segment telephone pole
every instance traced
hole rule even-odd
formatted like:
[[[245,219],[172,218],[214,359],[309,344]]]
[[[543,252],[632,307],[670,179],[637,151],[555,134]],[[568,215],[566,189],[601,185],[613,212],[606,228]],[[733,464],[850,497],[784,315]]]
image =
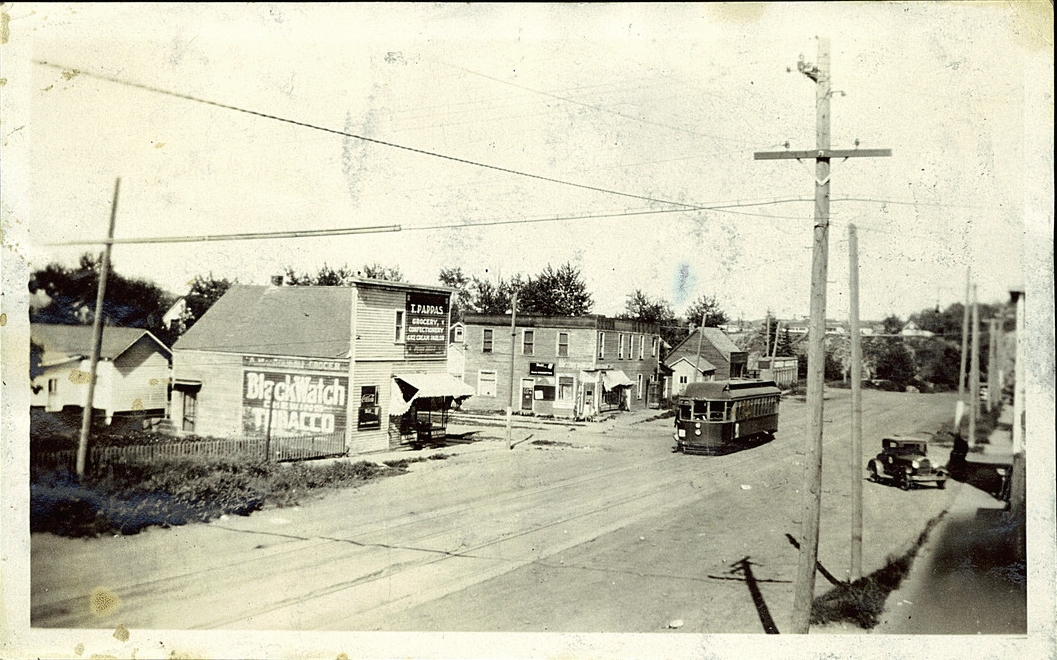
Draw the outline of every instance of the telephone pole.
[[[974,283],[972,287],[971,356],[969,399],[968,407],[969,415],[969,438],[968,443],[970,447],[974,447],[976,443],[976,424],[979,408],[980,361],[979,356],[979,312],[977,302],[977,287]]]
[[[861,439],[862,417],[861,384],[861,341],[859,311],[859,278],[857,228],[853,223],[848,225],[849,253],[849,307],[851,342],[850,368],[852,417],[851,418],[851,506],[852,510],[851,533],[851,554],[850,581],[853,582],[862,577],[863,508],[862,501],[863,490],[862,443]]]
[[[965,409],[965,391],[967,379],[967,369],[970,311],[971,268],[967,268],[961,344],[961,351],[958,390],[958,399],[955,416],[954,433],[960,437],[961,422]]]
[[[816,83],[816,149],[807,151],[755,152],[755,160],[788,159],[814,159],[816,164],[815,197],[815,216],[811,288],[808,366],[808,404],[812,412],[805,440],[806,457],[800,549],[792,622],[793,633],[808,633],[816,572],[820,514],[823,421],[824,353],[830,188],[830,162],[834,158],[891,156],[891,149],[834,150],[830,148],[830,63],[829,42],[828,38],[818,38],[818,63],[814,65],[800,61],[797,69]]]
[[[83,412],[75,468],[79,479],[84,476],[87,454],[87,446],[91,425],[99,357],[101,352],[102,330],[106,284],[110,263],[116,217],[116,212],[120,181],[119,177],[115,181],[114,193],[106,243],[102,255],[98,279],[91,352],[90,357],[90,375]]]
[[[512,290],[511,309],[511,324],[510,328],[511,344],[508,405],[506,411],[506,439],[508,449],[512,449],[512,413],[514,398],[514,382],[516,339],[516,319],[517,297],[517,289]]]

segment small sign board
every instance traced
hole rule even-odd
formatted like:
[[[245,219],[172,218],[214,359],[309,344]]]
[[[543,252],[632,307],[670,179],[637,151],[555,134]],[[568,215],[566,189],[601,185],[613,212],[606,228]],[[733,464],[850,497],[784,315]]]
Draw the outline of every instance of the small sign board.
[[[545,363],[531,362],[529,366],[529,371],[530,375],[554,376],[555,372],[555,363]]]

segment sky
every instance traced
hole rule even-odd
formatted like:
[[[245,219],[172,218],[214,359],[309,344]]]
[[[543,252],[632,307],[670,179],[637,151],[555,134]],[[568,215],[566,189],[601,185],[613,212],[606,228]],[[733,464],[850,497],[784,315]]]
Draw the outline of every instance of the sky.
[[[581,270],[600,314],[618,314],[635,289],[668,301],[679,314],[699,295],[714,296],[731,318],[805,317],[809,310],[815,177],[813,161],[754,160],[753,152],[815,148],[815,83],[797,71],[797,60],[816,63],[819,35],[831,41],[832,147],[890,148],[891,158],[857,158],[832,162],[827,316],[848,316],[848,223],[859,227],[860,315],[869,320],[962,301],[969,267],[981,302],[1007,301],[1010,289],[1036,276],[1038,254],[1052,262],[1052,6],[1048,3],[807,3],[636,5],[121,5],[11,4],[9,26],[20,59],[4,61],[7,93],[23,92],[15,107],[27,121],[4,131],[8,190],[24,191],[23,204],[5,210],[4,241],[30,272],[52,261],[70,265],[95,246],[55,244],[104,239],[117,177],[116,239],[399,225],[401,231],[326,237],[114,246],[113,263],[122,275],[147,278],[179,296],[197,274],[262,284],[288,267],[312,273],[322,266],[397,265],[411,283],[436,284],[440,268],[457,266],[470,276],[504,278],[570,262]]]

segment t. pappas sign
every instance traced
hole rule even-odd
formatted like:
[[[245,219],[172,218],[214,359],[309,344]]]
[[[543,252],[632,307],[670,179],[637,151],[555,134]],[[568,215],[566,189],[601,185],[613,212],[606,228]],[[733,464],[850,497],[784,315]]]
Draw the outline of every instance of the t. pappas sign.
[[[449,310],[449,297],[445,295],[418,293],[408,293],[406,300],[406,311],[407,327],[405,343],[405,356],[446,356]]]
[[[296,374],[246,370],[244,374],[243,397],[243,430],[250,435],[263,435],[270,426],[272,435],[301,435],[334,433],[345,429],[347,404],[348,378],[328,375]]]

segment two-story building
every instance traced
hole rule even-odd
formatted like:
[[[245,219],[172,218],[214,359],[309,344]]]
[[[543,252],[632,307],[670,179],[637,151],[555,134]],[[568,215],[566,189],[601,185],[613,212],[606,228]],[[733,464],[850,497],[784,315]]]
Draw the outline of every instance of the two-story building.
[[[417,421],[437,413],[442,419],[452,402],[469,396],[473,392],[446,373],[451,289],[359,278],[349,286],[264,286],[234,285],[174,344],[172,418],[177,429],[198,435],[260,437],[342,435],[349,453],[376,452],[407,441]]]
[[[714,367],[711,373],[713,380],[726,380],[745,377],[747,373],[748,354],[740,349],[721,329],[713,327],[705,327],[691,332],[688,337],[673,348],[664,359],[664,364],[674,370],[677,364],[683,361],[696,368],[702,375],[706,374],[708,366]]]
[[[475,389],[475,396],[462,405],[467,410],[504,411],[512,399],[514,412],[574,418],[589,418],[603,411],[639,409],[655,404],[660,391],[659,355],[661,342],[656,325],[631,320],[615,319],[602,316],[560,317],[517,315],[512,337],[510,315],[464,314],[463,382]]]

